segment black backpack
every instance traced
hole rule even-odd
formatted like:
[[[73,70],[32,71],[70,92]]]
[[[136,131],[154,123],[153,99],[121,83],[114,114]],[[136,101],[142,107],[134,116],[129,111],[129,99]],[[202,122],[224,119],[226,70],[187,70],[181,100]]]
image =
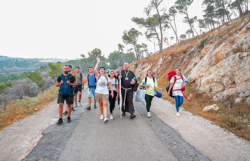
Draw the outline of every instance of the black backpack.
[[[147,76],[145,79],[145,83],[147,83]],[[155,77],[153,77],[153,81],[155,84]]]
[[[168,93],[171,83],[166,87],[166,90]],[[170,93],[170,97],[171,97],[175,98],[174,97],[171,89]]]

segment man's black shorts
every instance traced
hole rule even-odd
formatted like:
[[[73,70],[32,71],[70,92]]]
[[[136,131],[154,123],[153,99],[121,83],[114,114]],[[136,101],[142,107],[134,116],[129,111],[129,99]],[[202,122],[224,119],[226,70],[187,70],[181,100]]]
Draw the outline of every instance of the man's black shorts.
[[[78,85],[76,88],[75,93],[82,92],[82,85]]]
[[[73,104],[73,102],[74,96],[72,95],[67,96],[63,96],[60,94],[58,94],[58,105],[60,103],[64,103],[66,99],[66,103],[69,105]]]

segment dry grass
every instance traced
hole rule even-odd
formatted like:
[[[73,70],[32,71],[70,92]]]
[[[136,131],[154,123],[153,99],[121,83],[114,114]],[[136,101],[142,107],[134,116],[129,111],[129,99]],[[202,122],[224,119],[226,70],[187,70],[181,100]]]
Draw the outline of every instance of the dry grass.
[[[186,88],[186,96],[190,96],[191,102],[189,102],[185,100],[182,106],[184,108],[189,111],[193,113],[201,116],[209,120],[223,128],[224,128],[240,137],[241,137],[247,140],[250,140],[250,108],[249,104],[242,103],[240,104],[234,104],[232,109],[229,107],[229,103],[221,103],[221,101],[213,101],[212,98],[205,93],[201,93],[196,90],[195,91],[194,84]],[[203,112],[203,108],[208,105],[213,105],[211,104],[216,104],[220,107],[219,111],[215,112],[216,111]],[[175,100],[167,95],[167,93],[164,88],[166,87],[164,86],[160,86],[161,89],[159,91],[163,93],[163,98],[169,101],[173,104],[175,104]],[[228,98],[228,100],[232,100],[232,98]],[[168,84],[169,83],[165,83],[164,85]]]
[[[243,48],[243,46],[239,46],[239,47],[233,49],[233,53],[236,54],[240,52],[242,52]]]
[[[28,97],[24,97],[23,99],[19,100],[14,100],[9,102],[4,105],[3,106],[0,111],[0,130],[2,130],[6,127],[10,125],[16,121],[20,120],[34,113],[47,106],[50,102],[55,100],[56,97],[57,99],[58,88],[54,86],[51,87],[51,88],[41,94],[37,96],[32,98]]]

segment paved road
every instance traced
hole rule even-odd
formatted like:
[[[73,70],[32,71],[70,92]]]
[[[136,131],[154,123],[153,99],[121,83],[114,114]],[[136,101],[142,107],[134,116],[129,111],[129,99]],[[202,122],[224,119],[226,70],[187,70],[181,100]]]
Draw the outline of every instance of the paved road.
[[[133,120],[130,120],[128,114],[120,120],[119,115],[119,108],[115,109],[114,119],[105,124],[99,119],[100,115],[99,109],[93,109],[89,111],[83,109],[87,106],[87,102],[83,102],[83,107],[78,107],[72,115],[72,123],[65,123],[61,126],[51,125],[42,133],[44,135],[38,144],[24,160],[51,160],[70,161],[107,160],[111,161],[124,160],[137,160],[170,161],[181,160],[210,160],[191,145],[184,141],[180,135],[173,129],[167,125],[152,112],[152,118],[147,118],[144,104],[139,102],[135,102],[136,112],[134,113],[138,116]],[[83,93],[83,98],[85,101],[87,97],[87,93],[86,89]]]

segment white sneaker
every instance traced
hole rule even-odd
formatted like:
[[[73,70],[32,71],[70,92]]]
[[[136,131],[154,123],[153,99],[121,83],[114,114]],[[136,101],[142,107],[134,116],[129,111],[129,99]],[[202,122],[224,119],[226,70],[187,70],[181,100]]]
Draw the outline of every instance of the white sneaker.
[[[81,102],[79,102],[79,106],[82,107]]]
[[[77,105],[76,103],[74,107],[77,107]]]
[[[100,117],[101,120],[105,118],[104,117],[102,114]]]
[[[147,114],[148,119],[149,118],[151,118],[151,115],[149,111]]]
[[[180,117],[180,113],[178,111],[176,115],[179,117]]]
[[[104,123],[107,123],[109,121],[108,118],[105,118],[104,121]]]
[[[110,115],[110,120],[113,120],[113,114]]]

